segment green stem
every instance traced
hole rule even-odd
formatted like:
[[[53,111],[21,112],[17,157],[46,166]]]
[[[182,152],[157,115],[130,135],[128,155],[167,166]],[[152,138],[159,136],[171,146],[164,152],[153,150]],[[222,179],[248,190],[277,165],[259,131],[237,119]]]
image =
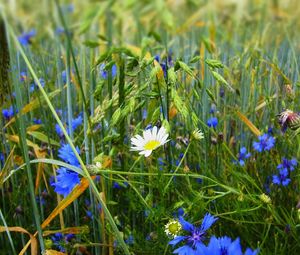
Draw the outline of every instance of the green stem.
[[[96,197],[100,203],[104,212],[121,247],[126,255],[130,255],[128,248],[123,239],[122,236],[117,227],[112,216],[103,200],[102,201],[101,195],[98,191],[96,186],[87,169],[84,163],[80,157],[72,141],[55,110],[48,96],[40,82],[33,68],[19,42],[12,28],[8,26],[10,34],[12,37],[17,47],[27,66],[29,71],[34,79],[35,82],[38,86],[48,106],[54,117],[61,129],[66,139],[79,162],[82,169],[85,177],[89,182],[90,186]],[[39,225],[38,229],[41,227]],[[26,154],[25,157],[26,160]],[[27,156],[28,158],[28,153]]]

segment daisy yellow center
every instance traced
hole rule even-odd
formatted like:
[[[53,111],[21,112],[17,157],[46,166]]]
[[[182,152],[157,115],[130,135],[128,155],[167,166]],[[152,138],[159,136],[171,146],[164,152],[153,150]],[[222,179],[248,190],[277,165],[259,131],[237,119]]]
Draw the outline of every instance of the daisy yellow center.
[[[177,222],[173,222],[175,223],[171,223],[168,227],[169,232],[174,235],[175,235],[180,231],[181,227],[179,223]]]
[[[147,150],[153,150],[160,145],[160,142],[156,140],[152,140],[148,142],[144,145],[144,149]]]

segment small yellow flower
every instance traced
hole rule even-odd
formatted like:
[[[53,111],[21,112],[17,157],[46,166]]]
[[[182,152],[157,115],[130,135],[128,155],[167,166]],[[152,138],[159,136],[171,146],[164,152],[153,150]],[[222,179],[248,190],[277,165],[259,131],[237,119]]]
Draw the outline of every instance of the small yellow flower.
[[[131,144],[132,142],[131,150],[134,151],[139,151],[139,154],[144,156],[147,157],[151,155],[152,151],[168,142],[167,138],[168,138],[169,134],[167,134],[166,130],[163,126],[158,130],[159,129],[155,126],[151,129],[145,130],[143,133],[143,137],[139,135],[134,136],[136,137],[131,138]]]
[[[271,204],[271,198],[267,195],[264,193],[259,196],[259,197],[261,200],[262,201],[267,204]]]
[[[172,220],[169,221],[165,226],[165,232],[168,236],[173,238],[177,236],[180,231],[181,231],[182,227],[181,223],[177,220],[172,219]]]

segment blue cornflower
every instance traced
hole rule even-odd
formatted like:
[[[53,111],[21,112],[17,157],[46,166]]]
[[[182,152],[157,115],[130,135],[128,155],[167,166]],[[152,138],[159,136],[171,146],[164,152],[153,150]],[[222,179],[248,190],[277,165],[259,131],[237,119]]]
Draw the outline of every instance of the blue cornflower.
[[[210,241],[207,247],[203,245],[199,247],[199,252],[198,254],[221,255],[243,255],[242,249],[240,244],[240,240],[238,237],[236,240],[232,241],[230,237],[224,236],[225,237],[216,238],[214,235],[210,240]],[[254,255],[258,254],[258,250],[253,251],[249,248],[248,247],[244,255]]]
[[[281,185],[286,186],[290,183],[291,179],[289,178],[287,177],[289,177],[289,173],[287,168],[284,168],[280,170],[278,175],[273,175],[273,184],[277,185]]]
[[[24,70],[23,72],[20,72],[20,81],[22,81],[22,82],[26,80],[27,78],[27,74]]]
[[[29,90],[31,93],[35,91],[36,88],[37,90],[38,86],[36,82],[33,83],[33,85],[32,83],[29,89]],[[45,85],[45,80],[43,78],[39,78],[39,81],[43,88]]]
[[[77,127],[81,125],[83,121],[83,119],[81,115],[82,114],[78,115],[78,117],[72,120],[72,128],[74,132],[77,128]]]
[[[282,163],[277,166],[277,169],[281,169],[286,168],[290,171],[293,171],[297,165],[297,161],[296,158],[292,158],[291,160],[285,159],[287,158],[282,158]]]
[[[55,124],[55,130],[59,137],[62,138],[64,137],[63,131],[62,130],[58,124]],[[67,131],[68,133],[68,128]]]
[[[257,152],[268,151],[270,150],[274,147],[275,143],[275,138],[267,134],[264,134],[258,137],[258,142],[253,142],[253,146],[254,150],[259,151]]]
[[[42,124],[42,123],[41,119],[33,118],[33,123],[38,124]]]
[[[4,155],[1,151],[0,154],[0,166],[2,167],[3,166],[5,161]]]
[[[93,215],[91,211],[87,210],[89,211],[86,211],[86,215],[89,219],[93,219]]]
[[[51,238],[52,240],[54,245],[58,247],[57,248],[62,252],[65,252],[65,248],[61,245],[64,243],[63,240],[63,234],[61,233],[55,233]]]
[[[178,210],[174,212],[173,211],[173,216],[174,218],[178,218],[184,216],[185,213],[183,208],[181,207],[179,208],[178,209]]]
[[[11,107],[7,109],[3,109],[2,112],[4,118],[8,120],[12,117],[14,116],[14,111],[13,106],[9,106]]]
[[[74,131],[81,125],[82,125],[83,119],[81,114],[79,114],[77,118],[73,119],[72,120],[71,124],[73,132]],[[59,137],[62,138],[64,137],[64,135],[62,130],[58,124],[55,124],[55,130]],[[65,127],[68,135],[69,133],[70,135],[68,124],[65,125]],[[62,112],[59,114],[62,115]]]
[[[126,244],[130,245],[134,244],[134,238],[132,234],[130,235],[129,235],[127,239],[125,241]]]
[[[75,235],[73,234],[66,234],[65,237],[65,239],[67,243],[73,241],[71,240],[75,238]]]
[[[210,128],[211,127],[215,128],[218,124],[218,119],[216,117],[212,117],[207,120],[207,124]]]
[[[103,79],[107,79],[108,77],[108,73],[105,69],[105,65],[103,62],[100,66],[100,75]],[[112,77],[115,77],[117,72],[117,68],[115,64],[111,67],[111,73]]]
[[[23,32],[18,38],[19,41],[21,45],[26,46],[30,44],[31,42],[31,38],[35,36],[36,35],[36,31],[37,30],[33,29],[28,32]]]
[[[59,150],[58,151],[58,157],[64,161],[74,166],[80,167],[80,164],[73,151],[70,145],[68,144],[63,144]],[[80,153],[80,151],[78,147],[76,145],[76,149],[78,153],[79,155]]]
[[[241,147],[243,148],[240,148],[239,157],[238,155],[238,160],[239,161],[235,162],[240,164],[240,166],[244,166],[245,164],[245,159],[248,159],[251,155],[251,153],[247,153],[247,149],[245,147]]]
[[[127,182],[123,182],[121,185],[119,182],[114,181],[113,184],[113,188],[118,189],[127,188],[128,187],[128,183]]]
[[[177,236],[171,241],[168,243],[174,246],[183,241],[185,241],[186,244],[176,249],[173,253],[176,253],[180,255],[185,255],[189,254],[190,255],[197,254],[197,250],[202,246],[203,246],[203,242],[205,239],[206,232],[214,223],[218,218],[215,217],[208,213],[206,213],[203,219],[202,223],[200,227],[197,227],[190,223],[186,221],[185,221],[183,217],[179,217],[179,221],[182,225],[182,229],[188,232],[189,232],[189,234],[185,236]]]
[[[57,171],[58,174],[56,178],[57,180],[56,182],[51,183],[51,186],[55,187],[55,192],[66,197],[72,190],[76,185],[80,183],[80,179],[78,174],[76,172],[70,171],[65,168],[59,168]]]

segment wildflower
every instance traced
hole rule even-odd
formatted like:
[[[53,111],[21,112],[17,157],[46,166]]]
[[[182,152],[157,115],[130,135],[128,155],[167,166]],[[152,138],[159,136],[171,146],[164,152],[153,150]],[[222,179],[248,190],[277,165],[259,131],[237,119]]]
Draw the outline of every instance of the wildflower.
[[[59,125],[60,124],[55,124],[55,130],[59,137],[62,138],[64,137],[63,131],[62,130]],[[68,129],[67,130],[68,132]]]
[[[5,161],[4,155],[1,151],[0,153],[0,166],[3,166]]]
[[[172,216],[173,214],[173,217],[178,218],[181,216],[184,216],[185,213],[183,208],[181,207],[179,208],[178,209],[178,210],[174,212],[173,212]]]
[[[240,239],[238,238],[235,240],[233,242],[231,238],[226,236],[218,238],[214,236],[210,239],[208,246],[202,245],[199,247],[199,254],[221,255],[244,255],[242,254],[249,255],[254,255],[258,254],[258,250],[253,251],[249,248],[247,248],[245,253],[242,252],[242,249],[240,243]]]
[[[216,117],[212,117],[207,120],[207,125],[210,127],[216,128],[216,127],[218,124],[218,119]]]
[[[247,149],[245,147],[241,147],[243,148],[240,148],[240,153],[239,151],[238,159],[236,163],[238,163],[241,165],[239,166],[244,166],[245,164],[245,159],[248,159],[251,155],[251,153],[247,153]]]
[[[86,213],[87,218],[92,219],[93,219],[93,215],[91,211],[87,210]]]
[[[65,248],[63,246],[64,242],[63,241],[63,234],[61,233],[55,233],[51,238],[52,242],[53,240],[53,245],[57,246],[57,247],[61,252],[65,252]]]
[[[57,171],[58,175],[57,176],[57,180],[54,184],[54,182],[51,183],[51,186],[55,187],[55,192],[66,197],[72,190],[76,185],[80,183],[80,179],[78,174],[72,171],[70,171],[65,168],[59,168]]]
[[[72,124],[71,122],[72,130],[75,131],[81,124],[82,126],[82,123],[83,119],[81,115],[78,115],[78,117],[74,119],[72,119]],[[58,124],[55,124],[55,130],[59,137],[62,138],[64,137],[63,131],[62,130]],[[68,125],[65,125],[65,127],[68,135],[70,133],[69,130]],[[61,113],[60,115],[62,115]]]
[[[295,168],[296,165],[297,167],[297,162],[296,158],[291,158],[293,159],[289,160],[285,158],[283,158],[282,161],[282,163],[277,166],[277,169],[283,169],[285,168],[289,170],[289,171],[293,171]]]
[[[294,112],[288,109],[284,111],[277,115],[278,117],[278,121],[281,127],[282,132],[285,132],[289,126],[292,130],[295,130],[300,127],[300,114]]]
[[[253,142],[253,146],[254,150],[258,151],[259,152],[272,150],[270,149],[273,148],[275,144],[275,138],[267,134],[264,134],[258,137],[258,142]]]
[[[284,168],[280,170],[279,175],[273,175],[273,184],[277,185],[281,185],[286,186],[290,183],[291,179],[289,177],[288,179],[289,173],[287,168]]]
[[[83,119],[81,115],[77,115],[79,116],[77,118],[73,119],[71,125],[72,123],[72,127],[73,131],[75,131],[79,125],[80,126],[82,123]]]
[[[23,71],[23,72],[20,73],[20,81],[22,81],[22,82],[27,80],[27,73]]]
[[[13,106],[9,106],[11,107],[7,109],[3,109],[2,112],[4,118],[8,120],[13,117],[15,112],[14,111]]]
[[[42,123],[41,119],[33,118],[33,123],[36,124],[42,124]]]
[[[261,201],[267,204],[271,204],[271,198],[267,195],[263,193],[263,195],[262,193],[259,197]]]
[[[58,157],[68,163],[74,166],[80,167],[80,164],[73,151],[70,145],[68,144],[63,144],[59,150],[58,151]],[[76,147],[76,151],[80,154],[80,151],[78,147]]]
[[[200,140],[204,138],[204,135],[202,131],[198,129],[197,129],[193,131],[192,136],[195,140]]]
[[[186,221],[181,216],[179,219],[180,224],[182,225],[182,229],[188,232],[189,232],[189,234],[185,236],[177,236],[171,241],[168,243],[174,246],[183,241],[187,242],[186,243],[186,244],[176,249],[173,253],[176,253],[180,255],[191,254],[196,254],[197,249],[204,244],[201,242],[205,239],[206,232],[214,223],[218,218],[215,217],[208,213],[204,216],[202,223],[200,227],[197,227],[190,223]]]
[[[32,83],[34,84],[31,84],[29,91],[32,92],[34,92],[35,89],[39,87],[38,86],[36,82]],[[39,81],[43,88],[45,85],[45,80],[43,78],[39,78]]]
[[[108,77],[108,73],[105,69],[105,67],[106,67],[104,63],[103,62],[100,66],[100,75],[103,79],[107,79]],[[115,77],[117,72],[117,68],[116,65],[112,65],[111,70],[111,76],[114,77]]]
[[[166,131],[165,127],[161,127],[158,131],[158,129],[155,125],[152,129],[145,130],[143,133],[143,137],[139,136],[141,135],[136,135],[135,137],[131,138],[132,147],[131,148],[132,151],[140,151],[139,154],[144,156],[147,157],[152,153],[152,151],[168,142],[170,140],[167,140],[168,136],[169,136]]]
[[[181,230],[182,228],[182,227],[181,223],[177,220],[173,220],[175,219],[171,220],[165,225],[165,231],[166,235],[170,237],[175,238]]]
[[[131,233],[125,241],[126,244],[130,245],[134,244],[134,238],[132,234]]]
[[[121,183],[121,184],[118,182],[114,181],[113,184],[113,188],[118,189],[127,188],[128,187],[128,183],[126,182]]]
[[[21,45],[26,46],[30,44],[31,42],[31,38],[35,36],[36,35],[36,31],[37,30],[33,29],[28,32],[23,32],[18,38],[19,41]]]

